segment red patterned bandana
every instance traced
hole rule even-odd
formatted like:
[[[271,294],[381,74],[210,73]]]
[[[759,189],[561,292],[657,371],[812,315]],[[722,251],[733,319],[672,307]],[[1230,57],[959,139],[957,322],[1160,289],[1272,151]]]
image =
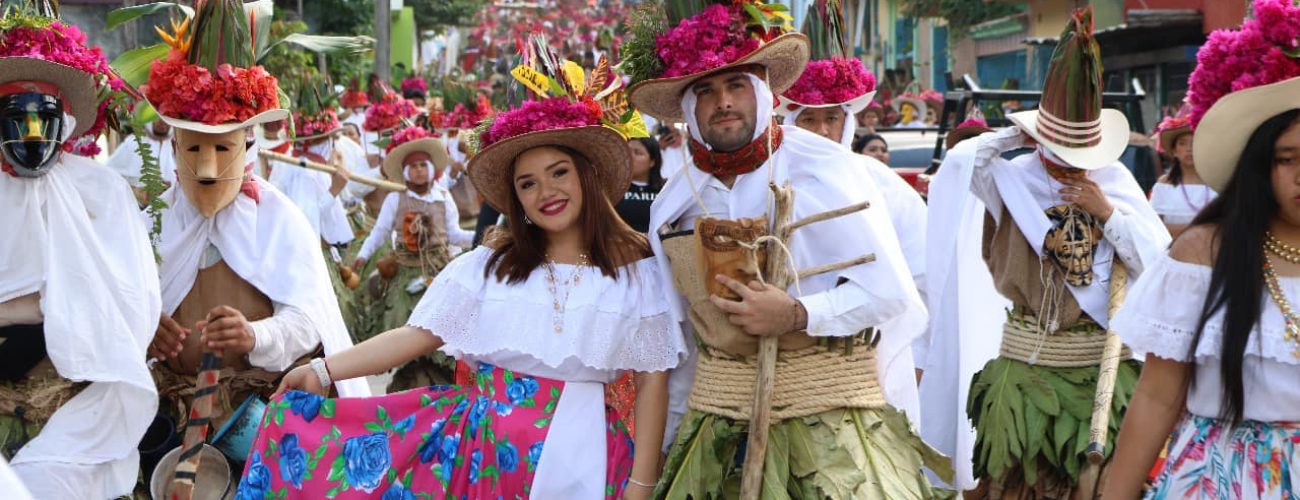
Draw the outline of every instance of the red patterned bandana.
[[[733,152],[710,151],[707,147],[692,138],[690,142],[690,151],[697,167],[702,171],[715,176],[731,176],[744,174],[754,171],[770,157],[771,153],[780,147],[784,135],[779,125],[774,120],[769,126],[771,138],[771,149],[768,148],[768,134],[764,133],[748,144]]]

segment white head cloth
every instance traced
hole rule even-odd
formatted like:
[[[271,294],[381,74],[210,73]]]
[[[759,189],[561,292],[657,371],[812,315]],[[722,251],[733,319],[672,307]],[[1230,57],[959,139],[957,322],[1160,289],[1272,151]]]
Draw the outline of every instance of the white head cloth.
[[[838,105],[844,112],[845,116],[839,141],[840,144],[846,147],[851,148],[857,123],[850,122],[854,119],[851,109],[848,103],[842,103]],[[796,125],[796,121],[799,115],[809,108],[804,106],[800,106],[795,110],[787,114],[785,118],[785,124],[790,125]]]
[[[91,382],[90,386],[62,405],[39,434],[15,455],[11,465],[36,498],[108,498],[130,494],[138,473],[138,444],[158,410],[157,390],[145,364],[147,346],[158,324],[160,305],[156,266],[136,202],[126,182],[117,173],[92,160],[62,153],[44,176],[27,179],[0,174],[0,210],[9,222],[4,237],[0,239],[0,303],[33,293],[40,293],[47,353],[62,378]],[[68,132],[76,125],[65,116]]]
[[[209,244],[215,246],[233,271],[276,303],[291,305],[310,317],[327,356],[352,346],[341,315],[318,241],[307,222],[288,198],[263,179],[254,175],[260,191],[260,202],[240,193],[230,205],[206,219],[184,195],[184,191],[174,187],[162,195],[170,207],[164,214],[159,249],[163,260],[160,268],[162,291],[162,312],[172,314],[193,286],[203,255]],[[340,394],[345,397],[366,396],[369,392],[363,378],[338,382]]]
[[[743,72],[750,82],[754,90],[756,103],[755,129],[751,141],[757,139],[766,131],[771,119],[771,112],[773,108],[774,96],[767,84],[757,76],[748,72]],[[684,94],[681,106],[687,121],[690,135],[698,142],[712,151],[712,147],[700,137],[699,127],[695,116],[696,107],[698,99],[693,90],[689,86]]]

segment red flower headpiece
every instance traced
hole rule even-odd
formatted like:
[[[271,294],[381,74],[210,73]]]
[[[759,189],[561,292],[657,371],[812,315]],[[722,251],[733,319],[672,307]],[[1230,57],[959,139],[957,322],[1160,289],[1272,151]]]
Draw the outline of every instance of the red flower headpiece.
[[[797,82],[783,94],[786,98],[800,104],[813,106],[845,103],[875,90],[876,84],[875,77],[868,71],[860,60],[836,57],[828,59],[809,62]]]
[[[308,137],[328,133],[341,127],[336,111],[331,108],[326,108],[319,113],[312,115],[305,115],[300,112],[294,112],[294,123],[296,128],[295,132],[298,137]]]
[[[242,68],[222,63],[214,73],[202,66],[190,64],[185,53],[173,49],[166,59],[152,62],[149,81],[143,88],[145,95],[158,112],[167,116],[211,125],[242,122],[259,114],[280,107],[276,78],[260,66]]]
[[[64,65],[90,74],[99,86],[115,91],[123,89],[125,84],[112,70],[100,47],[87,47],[87,36],[75,26],[56,20],[46,22],[35,18],[21,20],[18,25],[0,34],[0,57],[24,57],[44,60]],[[107,99],[100,102],[94,124],[80,137],[95,137],[105,128],[108,103]],[[78,137],[65,141],[65,150],[70,150]]]
[[[365,92],[358,90],[346,90],[341,97],[341,105],[348,109],[368,106],[370,105],[369,98]]]
[[[485,148],[496,142],[527,133],[537,131],[600,125],[603,112],[599,104],[589,98],[574,102],[567,97],[555,97],[539,101],[528,101],[518,108],[496,114],[479,137],[479,148]]]
[[[1236,91],[1283,81],[1300,75],[1300,60],[1293,56],[1300,42],[1300,8],[1290,0],[1255,0],[1253,7],[1254,18],[1246,20],[1239,30],[1217,30],[1211,33],[1197,55],[1197,65],[1189,80],[1189,88],[1186,100],[1190,107],[1190,120],[1194,127],[1215,102],[1228,93]]]
[[[367,131],[375,132],[387,130],[401,126],[402,120],[411,118],[419,114],[419,110],[413,103],[390,91],[385,94],[381,102],[373,105],[367,110],[363,128]]]
[[[409,92],[413,92],[423,94],[428,92],[427,83],[421,77],[406,77],[401,82],[401,90],[404,95]]]
[[[385,148],[385,154],[389,153],[394,149],[402,144],[421,139],[436,137],[436,135],[420,127],[415,126],[411,126],[398,131],[392,137]]]
[[[659,78],[668,78],[692,74],[717,68],[735,61],[757,49],[761,41],[751,36],[746,27],[746,16],[741,6],[714,4],[695,16],[683,20],[675,27],[656,38],[655,51],[664,64],[664,69]]]

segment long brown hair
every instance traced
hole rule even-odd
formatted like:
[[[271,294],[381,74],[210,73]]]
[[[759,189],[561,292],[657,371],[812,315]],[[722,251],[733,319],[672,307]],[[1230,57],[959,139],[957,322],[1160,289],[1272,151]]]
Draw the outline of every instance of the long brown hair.
[[[651,250],[646,237],[632,228],[618,216],[601,188],[598,172],[587,158],[571,148],[555,145],[542,147],[554,147],[570,157],[577,173],[582,191],[582,211],[579,218],[590,262],[607,277],[618,279],[618,271],[623,265],[651,256]],[[497,280],[512,284],[524,282],[534,270],[544,264],[547,239],[545,230],[533,224],[526,224],[522,204],[512,188],[508,215],[507,231],[495,231],[486,245],[495,249],[484,270],[485,277],[495,274]]]

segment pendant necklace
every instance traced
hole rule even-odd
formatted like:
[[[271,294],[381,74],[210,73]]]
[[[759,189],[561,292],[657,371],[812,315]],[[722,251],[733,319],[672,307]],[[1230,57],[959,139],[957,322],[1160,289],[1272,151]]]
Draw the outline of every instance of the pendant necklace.
[[[553,328],[556,335],[563,332],[565,310],[571,290],[579,284],[583,271],[589,264],[589,257],[584,253],[580,253],[573,270],[566,279],[559,283],[554,260],[549,255],[545,255],[546,284],[553,301]],[[557,287],[562,287],[564,290],[562,298]]]

